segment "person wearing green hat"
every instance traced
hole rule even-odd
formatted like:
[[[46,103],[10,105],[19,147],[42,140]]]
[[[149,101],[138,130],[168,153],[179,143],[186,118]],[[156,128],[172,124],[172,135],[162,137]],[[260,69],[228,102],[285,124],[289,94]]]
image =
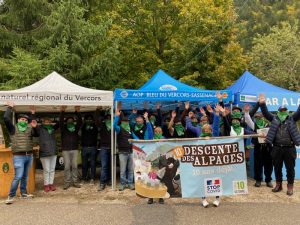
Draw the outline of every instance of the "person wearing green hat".
[[[11,148],[13,156],[13,162],[15,174],[11,184],[9,194],[5,202],[7,204],[12,204],[16,195],[17,190],[20,183],[20,194],[22,198],[26,198],[33,197],[33,195],[27,193],[27,189],[28,173],[33,161],[33,137],[37,137],[38,135],[36,128],[37,124],[36,120],[34,118],[29,124],[29,117],[24,114],[19,114],[17,117],[17,123],[14,125],[12,121],[12,114],[14,106],[14,102],[8,102],[7,105],[8,106],[4,115],[4,121],[10,136],[11,142]],[[33,109],[30,113],[34,114]]]
[[[77,168],[78,164],[77,157],[78,159],[78,154],[79,142],[80,138],[78,133],[81,127],[82,123],[82,117],[80,111],[80,107],[75,105],[75,117],[77,118],[76,123],[73,116],[67,117],[64,121],[65,115],[65,111],[67,107],[62,105],[61,109],[60,118],[61,144],[62,152],[64,162],[64,185],[63,189],[66,190],[72,185],[77,188],[80,188],[81,186],[78,181],[78,170]]]
[[[274,192],[278,192],[282,190],[282,168],[284,163],[286,168],[287,174],[287,195],[291,196],[293,193],[295,173],[296,147],[300,145],[300,134],[296,123],[300,118],[300,104],[297,110],[294,114],[289,114],[286,106],[280,106],[276,115],[271,114],[268,110],[264,94],[259,94],[259,102],[261,110],[264,116],[267,120],[271,122],[270,128],[266,138],[266,143],[272,144],[273,148],[271,154],[273,162],[276,180],[276,185],[274,189],[271,190]]]
[[[269,143],[259,143],[258,138],[252,138],[252,142],[254,145],[254,178],[256,181],[254,185],[256,187],[261,187],[262,175],[264,171],[265,180],[267,188],[268,187],[273,188],[273,185],[271,181],[272,179],[273,166],[272,164],[271,151],[272,149]],[[261,129],[269,128],[269,122],[264,118],[262,113],[258,112],[254,114],[255,121],[252,120],[250,114],[249,115],[250,109],[250,105],[245,105],[244,107],[245,117],[245,121],[249,128],[250,128],[256,133]]]
[[[56,131],[59,127],[59,123],[58,122],[54,123],[53,122],[49,117],[45,117],[43,118],[42,119],[42,124],[38,126],[37,127],[37,131],[39,135],[39,144],[40,148],[39,150],[39,154],[43,169],[44,179],[44,190],[45,192],[54,191],[57,189],[54,185],[55,169],[57,156],[56,137]]]

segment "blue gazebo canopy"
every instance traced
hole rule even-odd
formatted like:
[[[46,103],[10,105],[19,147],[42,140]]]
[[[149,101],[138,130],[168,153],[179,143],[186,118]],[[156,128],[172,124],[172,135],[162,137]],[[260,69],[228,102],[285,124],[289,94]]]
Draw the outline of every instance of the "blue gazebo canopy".
[[[300,102],[300,93],[288,90],[268,83],[258,78],[249,72],[250,71],[245,71],[241,77],[233,84],[226,89],[231,91],[234,96],[234,104],[253,103],[257,101],[257,97],[260,93],[264,93],[266,96],[266,102],[270,111],[277,111],[279,106],[286,105],[290,111],[296,111]]]

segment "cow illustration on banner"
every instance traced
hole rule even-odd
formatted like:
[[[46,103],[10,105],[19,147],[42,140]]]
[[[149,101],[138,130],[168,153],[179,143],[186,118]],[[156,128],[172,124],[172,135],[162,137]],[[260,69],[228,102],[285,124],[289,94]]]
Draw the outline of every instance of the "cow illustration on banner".
[[[177,197],[190,198],[229,195],[248,194],[245,159],[244,142],[242,137],[225,137],[223,138],[212,138],[206,139],[200,138],[196,140],[187,139],[158,141],[133,141],[135,185],[137,194],[144,197],[153,198],[162,198]]]

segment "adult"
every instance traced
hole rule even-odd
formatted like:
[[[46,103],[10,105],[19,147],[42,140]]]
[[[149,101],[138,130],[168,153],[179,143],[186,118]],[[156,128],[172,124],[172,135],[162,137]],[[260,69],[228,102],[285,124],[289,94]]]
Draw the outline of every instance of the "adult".
[[[22,198],[29,198],[34,196],[27,192],[28,171],[31,167],[33,159],[33,138],[38,136],[36,129],[37,124],[36,120],[32,120],[29,124],[29,117],[25,114],[19,114],[17,117],[17,124],[14,125],[12,121],[12,114],[14,103],[12,102],[7,103],[8,107],[4,115],[4,121],[10,136],[11,142],[12,143],[11,147],[13,155],[13,162],[15,174],[12,182],[8,197],[5,202],[7,204],[12,204],[16,195],[16,192],[20,182],[20,193]]]
[[[93,185],[95,181],[96,167],[97,143],[98,133],[98,128],[95,121],[94,116],[90,114],[86,114],[88,115],[85,115],[83,125],[81,129],[81,134],[82,156],[82,178],[84,181],[88,181],[88,174],[89,164],[90,166],[90,184]]]
[[[78,133],[81,127],[82,123],[82,119],[79,106],[75,106],[75,117],[78,117],[75,125],[75,120],[73,116],[68,116],[65,120],[65,114],[66,106],[61,106],[60,121],[61,137],[62,153],[64,161],[64,185],[63,189],[66,190],[72,185],[77,188],[79,188],[82,186],[78,182],[78,171],[77,167],[78,165],[77,156],[78,158],[79,135]]]
[[[254,178],[256,181],[254,185],[256,187],[260,187],[261,185],[263,171],[264,171],[266,186],[272,188],[273,188],[273,185],[271,181],[272,180],[272,176],[273,167],[272,163],[271,152],[272,148],[270,144],[266,143],[260,143],[258,139],[259,138],[252,138],[252,142],[254,145]],[[246,124],[255,132],[259,132],[260,129],[264,129],[269,128],[269,124],[268,122],[263,116],[261,112],[258,112],[254,114],[255,121],[252,120],[250,114],[249,115],[250,109],[250,105],[246,104],[244,107],[245,116],[244,114]]]
[[[56,137],[56,133],[55,131],[59,128],[59,124],[58,122],[54,124],[52,120],[48,117],[44,117],[43,119],[42,117],[42,124],[38,126],[37,127],[37,131],[39,135],[39,144],[40,148],[39,150],[39,154],[43,169],[44,177],[44,190],[45,192],[54,191],[57,189],[54,185],[55,169],[57,156]]]
[[[259,98],[259,102],[261,110],[264,116],[267,120],[271,122],[270,128],[266,138],[266,143],[272,144],[273,148],[271,154],[273,162],[275,173],[276,181],[276,185],[274,189],[271,190],[274,192],[278,192],[282,190],[282,168],[284,163],[286,168],[287,174],[287,195],[293,195],[293,188],[295,173],[296,147],[300,145],[300,134],[297,128],[296,122],[300,119],[300,104],[297,110],[294,114],[290,115],[286,106],[282,106],[278,108],[277,115],[274,115],[269,112],[265,101],[265,95],[260,93]]]

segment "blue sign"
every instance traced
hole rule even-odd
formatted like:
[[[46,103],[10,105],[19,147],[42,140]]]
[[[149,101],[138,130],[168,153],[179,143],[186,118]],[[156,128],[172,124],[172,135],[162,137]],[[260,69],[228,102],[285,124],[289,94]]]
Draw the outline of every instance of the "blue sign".
[[[218,100],[216,96],[217,91],[200,90],[198,91],[179,91],[163,89],[162,91],[148,91],[134,90],[116,89],[114,93],[114,99],[120,101],[213,101],[217,102]],[[232,96],[231,91],[219,91],[223,96],[223,101],[226,102],[232,101]]]

